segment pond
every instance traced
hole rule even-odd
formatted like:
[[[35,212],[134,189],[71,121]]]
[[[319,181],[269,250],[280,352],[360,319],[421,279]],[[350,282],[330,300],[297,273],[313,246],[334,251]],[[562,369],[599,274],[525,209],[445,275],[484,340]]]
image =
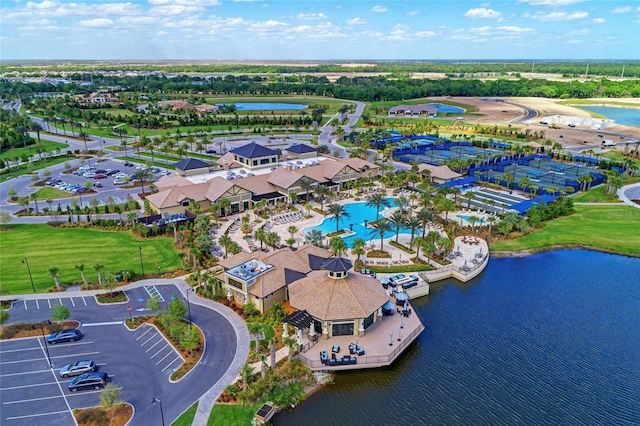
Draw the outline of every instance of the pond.
[[[269,110],[300,110],[308,108],[308,105],[304,104],[286,103],[234,103],[236,110],[240,111]],[[215,105],[221,107],[228,104],[217,104]]]
[[[465,109],[458,107],[454,106],[435,103],[428,103],[430,104],[425,104],[427,105],[437,109],[439,113],[464,113]]]
[[[523,257],[492,259],[483,274],[465,285],[453,280],[432,285],[431,294],[415,301],[415,308],[427,328],[400,359],[389,368],[345,372],[336,375],[335,384],[324,387],[296,408],[279,413],[273,420],[275,426],[345,424],[405,425],[431,424],[454,425],[637,424],[640,417],[640,336],[638,328],[640,293],[640,259],[582,250],[560,250]]]
[[[580,106],[580,108],[599,114],[613,120],[618,124],[637,126],[640,126],[640,109],[636,108],[625,108],[601,106]]]

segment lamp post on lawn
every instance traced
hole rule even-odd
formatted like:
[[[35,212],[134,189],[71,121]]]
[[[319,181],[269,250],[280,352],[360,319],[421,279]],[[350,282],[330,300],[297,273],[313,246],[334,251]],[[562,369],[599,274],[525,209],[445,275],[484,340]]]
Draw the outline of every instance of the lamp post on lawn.
[[[188,314],[189,326],[190,330],[192,326],[191,314],[190,310],[190,306],[189,293],[192,291],[194,291],[194,289],[190,287],[191,288],[188,288],[186,292],[187,298]]]
[[[162,422],[162,426],[164,426],[165,425],[164,420],[163,409],[162,404],[160,400],[154,397],[153,399],[152,397],[152,405],[159,404],[160,406],[161,418]]]
[[[142,248],[143,247],[139,246],[139,250],[140,260],[142,276],[144,279],[145,277],[143,262],[142,253]]]
[[[28,262],[28,260],[25,256],[22,260],[22,263],[26,265],[28,272],[30,280],[34,294],[36,292],[32,276]]]
[[[39,325],[41,329],[42,336],[44,343],[44,347],[47,358],[49,365],[50,369],[51,368],[53,367],[48,349],[48,343],[45,336],[43,326],[45,323],[50,325],[52,321],[48,320],[47,320],[40,322]],[[33,328],[31,329],[35,329],[35,325],[31,327]]]

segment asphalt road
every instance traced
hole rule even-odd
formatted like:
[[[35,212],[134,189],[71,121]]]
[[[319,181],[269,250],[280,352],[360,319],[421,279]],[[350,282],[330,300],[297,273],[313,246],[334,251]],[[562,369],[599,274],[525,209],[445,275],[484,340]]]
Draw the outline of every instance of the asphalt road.
[[[127,291],[130,301],[124,304],[98,305],[93,297],[65,297],[64,293],[38,300],[23,300],[15,303],[9,311],[11,323],[47,320],[51,306],[60,302],[71,309],[71,319],[80,321],[84,338],[77,342],[47,346],[54,366],[49,370],[42,338],[35,338],[0,342],[0,353],[2,360],[0,367],[1,424],[62,425],[75,425],[68,413],[70,408],[98,405],[99,391],[80,391],[74,395],[67,390],[68,379],[57,378],[57,372],[62,365],[81,359],[92,358],[99,364],[99,371],[107,371],[113,383],[122,388],[121,399],[134,405],[135,413],[131,425],[155,426],[160,424],[159,406],[150,404],[153,397],[162,401],[166,424],[169,424],[196,401],[224,375],[236,354],[237,339],[233,327],[221,314],[196,304],[196,296],[191,295],[190,311],[193,324],[199,327],[205,335],[206,347],[200,363],[178,383],[169,383],[169,375],[180,363],[177,353],[153,327],[145,326],[130,332],[122,323],[128,317],[127,306],[131,306],[134,314],[144,314],[149,293],[142,287]],[[164,299],[162,305],[165,309],[172,297],[182,297],[174,285],[158,285],[157,289]]]

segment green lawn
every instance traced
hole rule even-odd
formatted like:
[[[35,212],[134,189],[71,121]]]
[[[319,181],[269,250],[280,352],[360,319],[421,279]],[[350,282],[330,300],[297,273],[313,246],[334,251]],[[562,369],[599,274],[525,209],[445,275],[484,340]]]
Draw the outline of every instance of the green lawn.
[[[62,156],[56,158],[45,161],[36,161],[32,163],[33,167],[32,170],[29,170],[26,165],[20,165],[21,169],[17,171],[13,168],[10,173],[7,169],[2,169],[0,176],[0,182],[4,182],[11,179],[11,178],[31,173],[31,172],[46,168],[51,166],[69,161],[73,159],[72,157]]]
[[[550,222],[542,229],[516,240],[498,241],[490,245],[492,251],[512,251],[517,252],[526,250],[539,251],[556,247],[584,247],[613,252],[626,255],[640,256],[640,209],[625,205],[616,206],[606,205],[575,205],[576,213],[570,216],[557,219]]]
[[[168,165],[163,162],[156,161],[152,162],[149,156],[149,160],[141,159],[136,158],[138,157],[132,157],[118,156],[114,158],[121,160],[128,161],[133,163],[142,164],[152,167],[154,166],[174,170],[175,168],[170,160]]]
[[[230,405],[217,404],[213,406],[206,426],[245,426],[250,425],[253,418],[258,409],[261,407],[262,403],[258,403],[252,406]]]
[[[39,189],[36,193],[39,200],[45,200],[48,198],[54,199],[59,198],[65,198],[73,196],[71,193],[51,187],[47,186]]]
[[[30,281],[25,265],[21,263],[22,258],[27,257],[37,291],[46,291],[55,286],[54,281],[48,274],[48,268],[57,267],[63,272],[60,277],[61,283],[81,283],[81,276],[74,266],[84,263],[87,279],[91,282],[97,282],[97,274],[92,267],[99,263],[105,266],[104,271],[117,272],[124,269],[132,270],[140,277],[140,252],[138,247],[142,247],[142,255],[146,272],[157,273],[157,265],[161,266],[162,273],[177,269],[180,263],[171,238],[157,238],[139,241],[132,233],[125,231],[110,232],[88,229],[66,228],[52,228],[42,224],[14,225],[11,230],[0,232],[0,265],[0,274],[1,294],[32,293]]]
[[[6,150],[0,153],[0,159],[11,159],[15,157],[20,157],[23,155],[37,156],[35,157],[38,158],[36,151],[39,147],[48,152],[56,151],[54,150],[59,149],[66,149],[67,145],[63,143],[55,142],[47,140],[41,137],[42,147],[39,146],[36,138],[36,143],[25,148],[18,148]]]
[[[605,193],[606,185],[600,185],[594,188],[593,188],[586,192],[581,192],[571,196],[572,201],[577,203],[612,202],[621,202],[615,194],[609,194]]]
[[[197,410],[198,405],[198,401],[197,401],[170,425],[172,426],[191,426]]]

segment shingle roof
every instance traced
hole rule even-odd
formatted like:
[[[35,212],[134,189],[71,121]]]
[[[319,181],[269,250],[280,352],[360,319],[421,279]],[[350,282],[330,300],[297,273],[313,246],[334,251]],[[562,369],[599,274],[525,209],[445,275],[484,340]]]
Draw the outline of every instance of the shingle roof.
[[[198,159],[190,158],[185,159],[173,165],[178,169],[185,170],[191,170],[207,168],[208,169],[210,165]]]
[[[280,187],[286,189],[290,188],[291,186],[304,177],[301,173],[283,168],[278,168],[268,175],[268,182],[272,184]]]
[[[277,155],[275,151],[255,143],[252,143],[236,148],[230,151],[234,154],[236,154],[245,158],[256,158]]]
[[[455,179],[461,177],[462,175],[451,170],[448,166],[444,165],[440,166],[435,166],[427,164],[420,164],[418,167],[419,172],[423,172],[425,170],[429,170],[431,178],[446,180]]]
[[[333,257],[328,259],[323,262],[322,267],[326,270],[333,272],[343,272],[347,271],[353,267],[352,262],[348,259],[340,257]]]
[[[188,199],[200,202],[206,200],[206,193],[210,183],[202,183],[183,186],[178,186],[147,196],[148,201],[158,208],[165,208],[174,207],[180,205],[183,200]]]
[[[168,176],[164,176],[154,183],[154,186],[159,190],[167,189],[178,186],[183,186],[192,185],[192,182],[179,175],[173,174]]]
[[[317,149],[307,145],[303,144],[295,144],[297,145],[292,145],[288,148],[287,149],[288,152],[299,154],[315,152],[317,152]]]
[[[359,318],[365,318],[389,301],[389,297],[377,279],[365,275],[355,274],[348,274],[344,279],[331,279],[326,271],[312,271],[308,276],[289,285],[289,295],[290,305],[299,310],[305,310],[313,316],[321,320],[335,320]]]

